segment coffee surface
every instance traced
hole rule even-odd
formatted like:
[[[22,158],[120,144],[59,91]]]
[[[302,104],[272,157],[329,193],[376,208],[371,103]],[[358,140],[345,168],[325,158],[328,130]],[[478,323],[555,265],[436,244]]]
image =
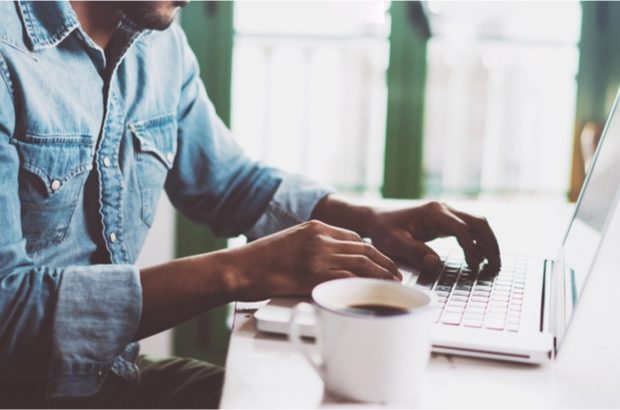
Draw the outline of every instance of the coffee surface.
[[[380,317],[401,315],[408,313],[408,310],[401,307],[379,304],[357,304],[355,305],[351,305],[344,309],[342,309],[346,312],[360,315],[375,316]]]

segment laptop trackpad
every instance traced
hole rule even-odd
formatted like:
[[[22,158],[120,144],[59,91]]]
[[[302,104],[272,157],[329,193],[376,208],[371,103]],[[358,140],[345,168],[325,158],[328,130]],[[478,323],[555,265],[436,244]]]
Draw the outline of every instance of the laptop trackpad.
[[[307,298],[281,297],[276,298],[272,298],[270,302],[260,308],[254,315],[257,322],[257,329],[264,332],[283,334],[288,334],[289,323],[292,312],[292,308],[297,304],[301,302],[307,302],[311,303],[311,299]],[[302,336],[311,337],[315,337],[314,326],[315,324],[312,316],[306,315],[300,315],[298,319],[300,326],[300,332]]]

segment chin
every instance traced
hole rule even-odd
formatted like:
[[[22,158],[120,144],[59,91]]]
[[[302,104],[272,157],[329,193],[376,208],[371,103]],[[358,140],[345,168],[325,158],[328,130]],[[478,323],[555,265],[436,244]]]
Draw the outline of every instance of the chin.
[[[130,18],[135,24],[144,29],[164,30],[168,28],[172,23],[176,14],[180,8],[186,5],[189,1],[129,1],[125,2],[118,2],[117,4],[120,10]]]

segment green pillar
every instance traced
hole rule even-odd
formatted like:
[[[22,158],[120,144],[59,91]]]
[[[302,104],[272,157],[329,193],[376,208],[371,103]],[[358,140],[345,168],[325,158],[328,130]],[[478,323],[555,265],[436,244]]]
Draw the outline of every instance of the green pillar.
[[[211,1],[209,2],[191,2],[182,10],[181,21],[191,47],[196,55],[200,67],[201,77],[218,114],[226,124],[230,126],[233,29],[233,1]],[[173,347],[175,355],[193,357],[224,365],[230,333],[226,321],[230,306],[222,306],[205,313],[177,327],[174,332]],[[214,236],[207,227],[198,226],[179,214],[177,218],[176,255],[180,257],[212,251],[226,247],[226,240]]]
[[[383,195],[392,198],[418,198],[423,194],[422,176],[423,121],[427,63],[426,53],[430,30],[424,8],[420,1],[407,1],[403,2],[392,2],[390,10],[391,18],[390,53],[387,77],[388,85],[388,100]]]

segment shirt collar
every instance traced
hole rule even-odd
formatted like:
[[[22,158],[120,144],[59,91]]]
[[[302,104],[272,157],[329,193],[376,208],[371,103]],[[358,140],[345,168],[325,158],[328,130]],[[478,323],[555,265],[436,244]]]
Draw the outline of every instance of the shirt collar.
[[[74,30],[79,27],[79,23],[73,9],[68,1],[51,2],[45,1],[27,1],[19,0],[18,5],[22,18],[26,33],[33,51],[56,46],[61,42]]]

